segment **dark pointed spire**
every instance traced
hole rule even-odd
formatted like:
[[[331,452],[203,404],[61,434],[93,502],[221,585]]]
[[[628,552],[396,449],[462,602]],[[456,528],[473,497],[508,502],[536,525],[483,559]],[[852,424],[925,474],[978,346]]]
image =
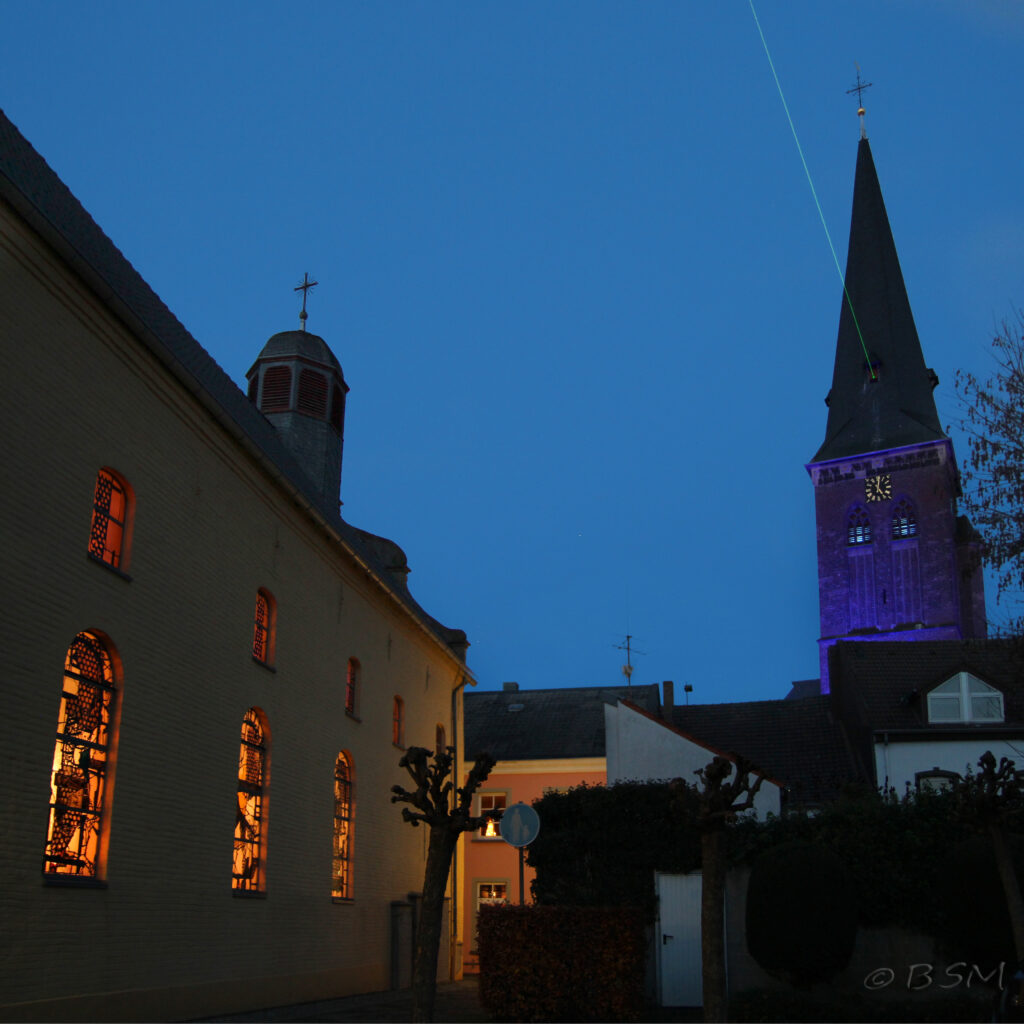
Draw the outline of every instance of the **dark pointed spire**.
[[[844,293],[839,324],[835,362],[825,441],[812,461],[817,462],[944,438],[931,390],[939,381],[924,361],[868,141],[864,138],[859,142]]]

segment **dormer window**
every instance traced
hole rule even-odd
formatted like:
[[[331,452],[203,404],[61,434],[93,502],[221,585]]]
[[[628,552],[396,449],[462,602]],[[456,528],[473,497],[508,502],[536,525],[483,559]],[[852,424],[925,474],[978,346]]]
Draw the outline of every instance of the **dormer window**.
[[[966,722],[977,723],[1000,723],[1004,721],[1004,706],[1002,693],[968,672],[961,672],[935,688],[927,695],[928,721],[933,724]]]

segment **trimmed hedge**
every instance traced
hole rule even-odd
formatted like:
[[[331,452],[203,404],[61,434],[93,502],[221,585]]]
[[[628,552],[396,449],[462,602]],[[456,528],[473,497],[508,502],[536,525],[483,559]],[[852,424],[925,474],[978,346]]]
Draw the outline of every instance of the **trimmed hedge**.
[[[481,1006],[497,1021],[627,1021],[639,1019],[644,1012],[644,979],[646,946],[642,916],[637,910],[625,907],[613,908],[497,905],[480,907],[478,926]]]

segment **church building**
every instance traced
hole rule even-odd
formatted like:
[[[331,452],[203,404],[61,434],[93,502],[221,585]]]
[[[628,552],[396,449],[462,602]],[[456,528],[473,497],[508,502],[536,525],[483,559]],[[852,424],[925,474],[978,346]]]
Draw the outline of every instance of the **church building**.
[[[826,400],[828,411],[825,439],[807,467],[814,487],[817,530],[821,692],[829,692],[829,650],[840,640],[963,640],[987,635],[980,538],[966,517],[957,513],[960,479],[952,444],[941,428],[932,392],[939,379],[925,364],[868,141],[862,132],[857,159],[848,254],[832,385]]]
[[[398,764],[407,746],[455,745],[462,733],[462,691],[475,680],[466,665],[466,635],[428,616],[409,593],[407,560],[399,545],[350,525],[338,514],[347,385],[339,361],[323,339],[303,328],[254,340],[245,394],[178,321],[7,118],[0,114],[0,392],[5,412],[0,522],[7,545],[2,631],[5,713],[0,721],[3,953],[0,962],[0,1020],[155,1020],[206,1017],[409,985],[412,936],[425,862],[424,830],[409,827],[389,800],[391,786],[408,781]],[[457,885],[452,883],[450,928],[441,952],[442,971],[456,970]]]

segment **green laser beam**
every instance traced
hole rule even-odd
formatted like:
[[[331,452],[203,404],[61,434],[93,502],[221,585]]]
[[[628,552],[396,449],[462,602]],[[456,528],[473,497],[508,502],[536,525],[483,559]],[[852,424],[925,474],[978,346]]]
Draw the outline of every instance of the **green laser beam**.
[[[843,293],[852,317],[872,379],[877,379],[852,302],[847,289],[845,281],[821,205],[819,201],[797,132],[764,34],[752,0],[748,0],[749,5],[788,121],[820,219],[843,289]]]

